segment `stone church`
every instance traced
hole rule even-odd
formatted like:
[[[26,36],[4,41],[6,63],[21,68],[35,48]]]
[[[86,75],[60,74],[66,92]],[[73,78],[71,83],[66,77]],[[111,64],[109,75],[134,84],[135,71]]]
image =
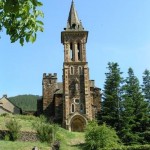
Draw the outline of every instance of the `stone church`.
[[[72,1],[68,19],[67,26],[61,33],[61,42],[64,46],[64,51],[63,74],[63,82],[57,82],[57,73],[52,74],[48,74],[44,73],[43,76],[43,80],[42,84],[43,88],[43,96],[40,102],[39,108],[40,112],[46,115],[54,120],[54,122],[60,123],[63,127],[71,131],[83,131],[85,126],[87,122],[95,118],[96,114],[100,112],[101,106],[101,93],[99,88],[95,86],[94,80],[89,80],[89,71],[88,64],[86,58],[86,46],[88,35],[88,31],[85,30],[81,22],[78,17],[77,13],[75,9],[74,2]]]

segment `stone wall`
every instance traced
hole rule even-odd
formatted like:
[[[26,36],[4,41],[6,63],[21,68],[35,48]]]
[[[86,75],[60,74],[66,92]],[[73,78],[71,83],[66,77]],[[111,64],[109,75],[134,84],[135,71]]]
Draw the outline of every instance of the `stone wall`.
[[[33,142],[38,141],[37,134],[34,132],[20,132],[20,138],[17,140],[22,141],[26,141],[27,142],[28,141]],[[8,134],[9,131],[5,130],[0,130],[0,140],[3,140],[4,139],[6,134]]]

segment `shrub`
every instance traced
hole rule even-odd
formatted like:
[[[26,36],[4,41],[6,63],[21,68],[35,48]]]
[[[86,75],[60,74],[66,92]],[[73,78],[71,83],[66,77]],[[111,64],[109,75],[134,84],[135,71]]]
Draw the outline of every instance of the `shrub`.
[[[137,145],[133,146],[123,146],[119,148],[105,148],[101,150],[150,150],[150,145]]]
[[[5,117],[10,115],[8,113],[4,113],[0,115],[1,117]]]
[[[89,150],[97,150],[101,148],[102,148],[118,147],[120,145],[118,144],[120,141],[114,129],[111,128],[106,126],[106,124],[104,124],[100,126],[98,125],[96,121],[93,121],[91,122],[87,125],[85,134],[86,148]]]
[[[10,121],[5,124],[7,125],[5,125],[8,130],[9,130],[8,135],[10,140],[14,141],[18,139],[20,135],[19,133],[21,128],[21,124],[20,126],[19,124],[15,119],[11,119]]]
[[[5,141],[9,141],[10,139],[8,134],[6,134],[4,138]]]
[[[50,125],[43,123],[39,125],[38,128],[36,128],[38,139],[42,142],[44,142],[51,143],[52,141],[53,127]]]
[[[33,126],[35,129],[36,130],[38,139],[42,142],[46,142],[50,144],[51,143],[55,140],[56,132],[57,130],[57,126],[55,124],[51,124],[48,122],[47,121],[45,117],[44,116],[40,116],[39,120],[37,121],[39,122],[34,123]]]

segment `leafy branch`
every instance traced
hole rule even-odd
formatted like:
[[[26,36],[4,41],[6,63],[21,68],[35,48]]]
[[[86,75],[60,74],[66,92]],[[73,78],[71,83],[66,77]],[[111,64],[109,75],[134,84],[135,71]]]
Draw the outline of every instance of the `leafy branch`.
[[[20,43],[23,47],[25,41],[28,42],[35,42],[36,38],[36,34],[38,31],[43,32],[43,22],[39,20],[39,17],[44,17],[44,15],[42,11],[37,9],[37,8],[42,6],[43,4],[37,0],[1,0],[0,3],[0,31],[2,31],[4,27],[6,30],[7,35],[9,35],[12,43],[16,42],[18,39]]]

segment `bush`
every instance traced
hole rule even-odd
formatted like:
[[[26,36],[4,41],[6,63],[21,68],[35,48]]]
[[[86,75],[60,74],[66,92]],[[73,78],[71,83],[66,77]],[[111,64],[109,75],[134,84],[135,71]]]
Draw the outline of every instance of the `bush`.
[[[119,148],[108,148],[110,149],[106,148],[102,149],[103,150],[150,150],[150,145],[137,145],[133,146],[123,146]]]
[[[33,126],[35,129],[36,130],[38,139],[42,142],[46,142],[50,144],[55,140],[56,133],[57,127],[55,124],[51,124],[47,122],[46,118],[44,116],[40,116],[39,120],[37,121],[39,122],[34,123]]]
[[[10,139],[8,134],[6,134],[4,138],[5,141],[9,141]]]
[[[86,149],[91,150],[97,150],[101,148],[107,148],[118,147],[120,145],[118,144],[120,141],[114,129],[113,129],[109,127],[108,127],[104,124],[100,126],[98,125],[96,121],[93,121],[89,123],[86,128],[85,137],[86,145]]]
[[[36,130],[37,130],[37,134],[38,138],[41,142],[44,142],[51,143],[53,139],[52,134],[53,136],[53,127],[50,125],[43,123],[41,124],[40,124]]]
[[[10,115],[8,113],[4,113],[0,115],[1,117],[5,117]]]
[[[19,133],[21,128],[21,124],[20,126],[17,121],[15,119],[11,119],[10,121],[5,124],[7,125],[5,125],[8,130],[9,130],[8,135],[10,140],[13,141],[17,140],[19,138],[20,134]]]

